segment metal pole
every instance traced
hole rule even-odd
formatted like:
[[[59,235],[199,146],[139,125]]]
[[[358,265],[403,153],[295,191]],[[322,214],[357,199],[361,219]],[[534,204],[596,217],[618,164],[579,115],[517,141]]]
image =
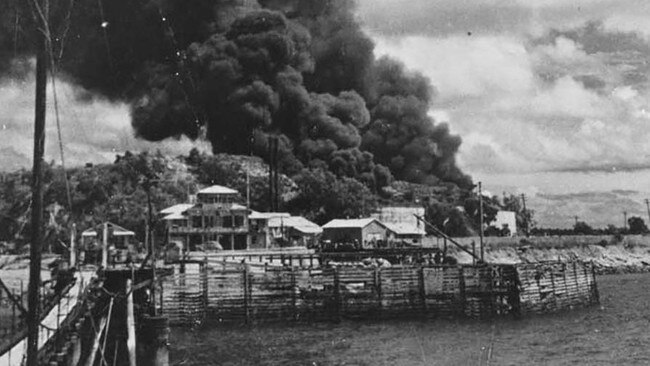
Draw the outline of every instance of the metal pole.
[[[483,209],[482,188],[482,183],[478,182],[479,204],[480,227],[480,257],[481,261],[484,261],[484,242],[483,213]]]
[[[40,319],[41,315],[39,290],[41,285],[41,255],[43,243],[43,168],[42,170],[45,140],[46,104],[47,65],[47,48],[46,35],[36,31],[39,34],[37,44],[35,102],[35,117],[32,186],[31,236],[30,251],[30,272],[28,291],[28,318],[27,361],[26,366],[36,366],[38,362],[38,340]],[[37,27],[47,29],[46,24],[39,24],[48,18],[49,0],[44,0],[41,7],[43,10],[45,19],[41,19]]]

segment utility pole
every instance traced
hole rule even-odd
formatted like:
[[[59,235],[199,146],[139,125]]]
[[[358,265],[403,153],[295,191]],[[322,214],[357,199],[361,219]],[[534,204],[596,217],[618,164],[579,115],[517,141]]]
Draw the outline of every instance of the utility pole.
[[[146,177],[145,184],[145,188],[147,196],[148,216],[147,221],[148,219],[147,229],[148,237],[150,242],[146,244],[149,245],[149,252],[151,256],[152,264],[152,275],[151,298],[151,302],[153,309],[153,315],[156,316],[157,314],[156,301],[156,295],[155,291],[157,278],[156,267],[156,263],[157,257],[154,236],[153,221],[152,212],[151,191],[150,193],[152,183],[150,179]]]
[[[38,366],[38,345],[41,311],[40,294],[41,279],[40,275],[41,267],[41,255],[43,243],[43,160],[45,141],[46,104],[47,66],[48,62],[46,32],[36,31],[37,39],[35,105],[34,143],[33,160],[32,185],[31,233],[30,254],[30,269],[28,293],[28,317],[27,321],[28,327],[27,352],[26,366]],[[47,21],[49,5],[48,0],[44,0],[41,5],[43,19],[34,13],[34,19],[41,19],[36,21],[35,29],[47,29]],[[38,6],[38,2],[33,3]]]
[[[650,224],[650,203],[649,199],[646,198],[645,201],[647,209],[649,222]]]
[[[478,182],[479,205],[480,227],[480,255],[481,261],[484,261],[484,242],[483,213],[483,209],[482,188],[482,183]]]
[[[624,227],[623,225],[624,230],[627,230],[627,212],[625,211],[623,211],[624,223]]]
[[[524,223],[524,230],[527,238],[528,236],[529,238],[529,225],[527,211],[526,207],[526,203],[525,194],[522,193],[521,195],[523,207]]]

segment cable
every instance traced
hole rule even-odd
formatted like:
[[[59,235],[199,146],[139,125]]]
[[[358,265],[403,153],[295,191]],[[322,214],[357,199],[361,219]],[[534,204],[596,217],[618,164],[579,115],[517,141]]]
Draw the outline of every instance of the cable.
[[[182,72],[184,77],[188,79],[192,93],[196,94],[196,85],[191,73],[192,72],[185,67],[185,61],[186,57],[184,53],[181,52],[173,29],[166,16],[163,14],[161,5],[158,3],[158,12],[162,22],[167,28],[174,51],[175,56]],[[181,87],[185,101],[190,108],[195,119],[195,124],[197,131],[201,131],[201,119],[199,118],[200,114],[196,110],[194,105],[192,102],[190,97],[184,87],[183,77],[177,72],[173,74],[175,75]]]
[[[115,75],[115,69],[111,52],[107,29],[109,25],[109,21],[106,21],[104,10],[102,3],[102,0],[97,0],[99,12],[100,12],[101,24],[101,29],[102,27],[104,41],[107,54],[110,70]]]

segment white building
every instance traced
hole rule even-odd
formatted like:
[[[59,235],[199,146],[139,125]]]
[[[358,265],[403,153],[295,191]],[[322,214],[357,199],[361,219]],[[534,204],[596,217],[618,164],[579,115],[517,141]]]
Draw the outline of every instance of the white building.
[[[509,236],[513,236],[516,235],[517,231],[516,213],[512,211],[498,211],[495,219],[491,225],[501,230],[507,228],[510,232]]]

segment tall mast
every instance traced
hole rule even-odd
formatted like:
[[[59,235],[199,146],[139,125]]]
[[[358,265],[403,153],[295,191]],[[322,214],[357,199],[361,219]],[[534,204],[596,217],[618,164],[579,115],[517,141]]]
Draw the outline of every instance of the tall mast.
[[[47,66],[47,47],[45,30],[48,8],[48,0],[44,0],[41,9],[41,17],[35,16],[38,25],[37,40],[35,104],[34,152],[33,157],[32,192],[31,227],[30,260],[30,272],[28,292],[28,327],[27,366],[37,366],[39,326],[41,314],[39,292],[41,284],[40,272],[41,268],[41,253],[43,245],[43,162],[45,139],[46,100]]]
[[[481,261],[484,261],[484,239],[483,216],[483,202],[482,187],[482,183],[478,182],[479,207],[480,227],[480,257]]]

